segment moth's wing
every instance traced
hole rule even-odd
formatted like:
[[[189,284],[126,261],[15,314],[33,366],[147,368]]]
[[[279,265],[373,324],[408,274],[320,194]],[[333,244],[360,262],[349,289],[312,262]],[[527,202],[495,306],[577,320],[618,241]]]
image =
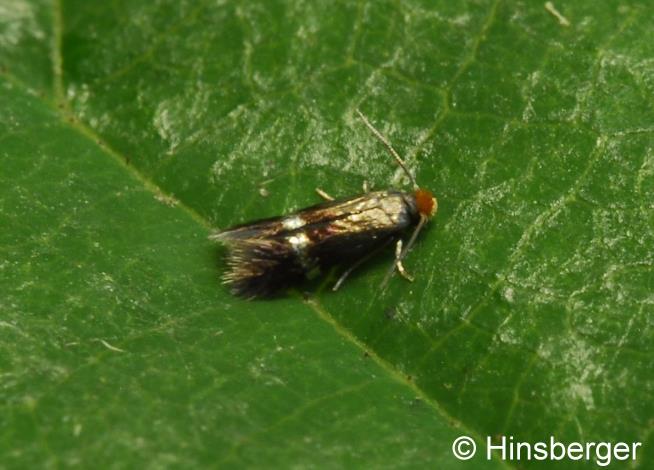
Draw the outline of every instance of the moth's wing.
[[[335,265],[342,264],[348,265],[376,250],[390,241],[399,237],[404,229],[399,226],[380,225],[374,220],[368,220],[364,217],[358,217],[355,222],[351,217],[322,223],[316,223],[304,229],[311,242],[307,249],[307,257],[315,261],[318,266],[325,268]]]
[[[407,204],[404,194],[396,192],[380,192],[367,194],[354,203],[343,207],[339,217],[326,221],[324,225],[317,223],[305,228],[312,242],[312,246],[323,251],[336,251],[346,253],[350,251],[364,251],[368,248],[375,247],[390,237],[394,237],[400,234],[414,222],[413,208]]]
[[[355,211],[358,204],[363,200],[367,199],[371,195],[362,195],[349,198],[320,203],[294,212],[287,215],[257,220],[252,222],[242,224],[211,234],[209,238],[213,240],[225,242],[229,240],[255,238],[269,238],[287,235],[315,222],[325,222]]]
[[[228,250],[227,259],[228,269],[223,276],[223,281],[235,295],[246,298],[269,297],[304,278],[304,268],[298,261],[297,254],[291,245],[283,239],[263,238],[228,238],[224,240]]]
[[[224,276],[225,283],[229,285],[234,293],[247,298],[266,297],[305,278],[306,274],[315,267],[326,268],[340,263],[349,264],[398,236],[412,222],[413,212],[404,195],[398,192],[376,192],[344,200],[319,204],[287,216],[261,220],[235,227],[215,234],[212,238],[224,243],[228,249],[227,261],[229,269]]]
[[[348,266],[400,237],[407,227],[414,223],[414,214],[413,207],[407,203],[405,194],[397,192],[378,192],[368,194],[333,208],[331,212],[338,212],[338,216],[320,217],[303,227],[302,234],[308,238],[305,256],[322,269],[339,264]]]

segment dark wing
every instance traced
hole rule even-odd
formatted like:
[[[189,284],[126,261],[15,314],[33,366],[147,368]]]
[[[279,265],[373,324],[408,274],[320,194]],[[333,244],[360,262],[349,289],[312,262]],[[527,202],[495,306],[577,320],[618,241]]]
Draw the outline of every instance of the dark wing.
[[[291,234],[309,225],[316,224],[324,224],[329,222],[348,218],[356,222],[360,213],[364,228],[366,220],[372,224],[387,223],[402,223],[403,221],[389,219],[385,214],[392,214],[407,213],[411,219],[415,219],[416,215],[415,202],[412,196],[398,191],[377,191],[345,199],[326,202],[305,208],[287,215],[263,219],[238,225],[211,235],[210,239],[226,242],[235,239],[284,237]]]
[[[228,229],[216,232],[210,236],[210,239],[224,241],[237,239],[260,238],[268,238],[278,236],[282,236],[302,227],[308,223],[307,215],[313,219],[317,218],[324,217],[325,213],[329,213],[331,208],[337,208],[342,205],[347,205],[361,198],[360,196],[344,200],[327,202],[308,207],[287,215],[261,219],[255,221],[237,225]]]
[[[409,195],[394,191],[380,191],[344,200],[325,203],[307,208],[287,216],[261,220],[223,231],[211,236],[227,245],[229,270],[224,276],[225,281],[237,295],[248,297],[266,297],[280,289],[296,283],[316,268],[324,268],[341,263],[353,262],[391,239],[395,238],[417,219],[415,204]]]
[[[416,221],[414,207],[406,194],[387,191],[366,194],[350,204],[338,206],[340,212],[337,217],[321,217],[304,227],[304,232],[311,242],[308,247],[307,256],[311,259],[315,259],[321,267],[342,263],[351,263],[392,239],[399,237],[404,230]]]

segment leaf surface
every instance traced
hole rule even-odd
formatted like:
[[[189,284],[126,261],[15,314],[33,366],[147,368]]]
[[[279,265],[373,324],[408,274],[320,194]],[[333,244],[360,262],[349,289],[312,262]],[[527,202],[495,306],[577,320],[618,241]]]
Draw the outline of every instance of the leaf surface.
[[[584,1],[558,7],[569,25],[538,3],[500,2],[273,2],[38,2],[13,1],[0,21],[2,83],[0,124],[2,249],[1,456],[14,464],[96,462],[118,466],[224,464],[402,466],[438,463],[440,467],[538,466],[539,462],[456,461],[449,451],[455,437],[514,435],[518,441],[643,441],[636,466],[653,457],[654,375],[653,355],[654,101],[652,25],[641,4]],[[440,211],[405,262],[416,283],[394,279],[386,292],[378,290],[392,253],[359,269],[336,295],[329,291],[329,279],[305,301],[297,292],[274,302],[240,302],[218,285],[221,252],[205,240],[210,229],[286,212],[316,202],[315,186],[339,197],[359,192],[364,181],[376,189],[404,184],[393,163],[354,116],[359,106],[405,156],[420,182],[438,195]]]

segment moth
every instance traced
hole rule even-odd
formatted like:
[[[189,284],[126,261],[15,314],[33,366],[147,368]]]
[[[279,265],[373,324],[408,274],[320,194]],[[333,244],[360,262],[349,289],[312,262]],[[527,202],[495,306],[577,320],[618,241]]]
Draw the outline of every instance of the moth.
[[[284,290],[335,266],[348,266],[332,288],[336,291],[352,271],[389,244],[395,243],[395,258],[382,283],[383,288],[396,270],[406,279],[413,280],[403,267],[402,261],[413,246],[420,231],[437,210],[437,200],[430,191],[420,188],[403,161],[387,139],[379,132],[357,108],[357,113],[365,125],[382,144],[406,174],[413,185],[413,193],[394,190],[374,191],[347,198],[334,200],[321,190],[316,191],[328,201],[283,216],[268,218],[242,224],[211,234],[209,239],[226,244],[228,269],[223,276],[223,281],[235,295],[246,298],[264,298],[273,296]],[[412,233],[407,243],[403,245],[402,236],[413,227]]]

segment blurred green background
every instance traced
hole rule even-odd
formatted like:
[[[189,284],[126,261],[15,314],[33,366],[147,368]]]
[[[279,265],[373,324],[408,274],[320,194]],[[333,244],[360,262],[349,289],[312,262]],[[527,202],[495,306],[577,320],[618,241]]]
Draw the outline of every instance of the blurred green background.
[[[0,13],[0,466],[13,467],[327,467],[537,468],[550,463],[485,461],[484,436],[513,435],[517,441],[643,441],[638,461],[614,464],[649,469],[654,458],[654,48],[651,9],[639,1],[557,3],[560,19],[541,2],[483,1],[382,1],[378,2],[1,0]],[[361,269],[334,295],[327,282],[309,293],[295,292],[275,301],[247,302],[232,297],[219,282],[222,252],[205,240],[211,229],[286,212],[316,202],[317,185],[336,197],[359,193],[364,181],[376,189],[402,185],[394,164],[353,114],[361,108],[405,156],[421,184],[436,193],[441,209],[405,262],[416,283],[395,278],[384,293],[378,287],[392,257],[390,252]],[[480,455],[461,463],[451,455],[452,441],[461,434],[477,438]],[[574,468],[595,468],[595,462],[574,462]]]

